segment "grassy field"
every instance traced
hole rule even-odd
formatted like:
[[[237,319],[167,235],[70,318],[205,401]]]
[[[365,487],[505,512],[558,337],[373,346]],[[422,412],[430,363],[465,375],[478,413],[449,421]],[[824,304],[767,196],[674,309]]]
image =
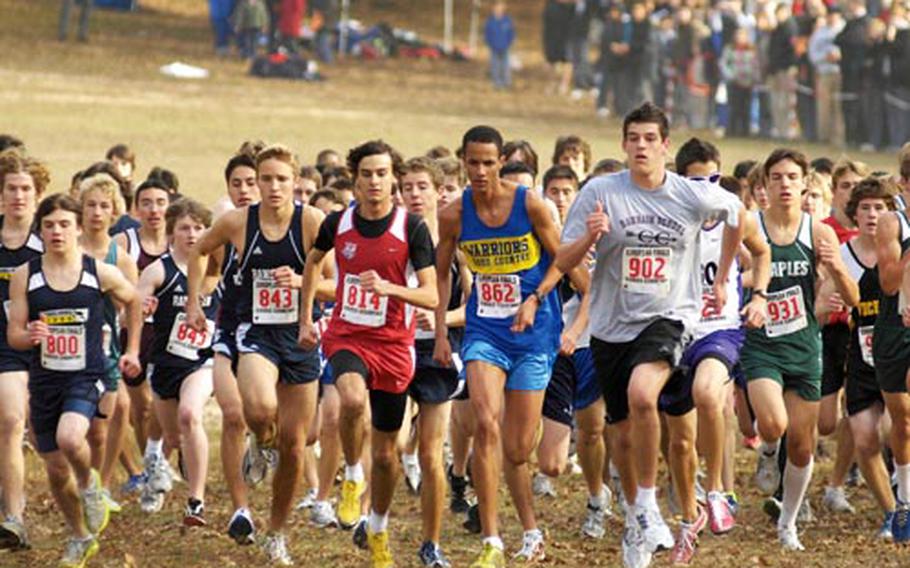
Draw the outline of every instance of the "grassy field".
[[[64,190],[72,173],[95,160],[112,144],[125,141],[137,150],[140,175],[156,164],[177,171],[184,192],[212,203],[223,190],[222,169],[227,157],[247,137],[290,143],[308,162],[322,148],[345,150],[359,141],[381,136],[411,156],[438,144],[453,146],[473,123],[491,123],[508,137],[532,140],[545,164],[556,136],[574,132],[592,141],[596,158],[619,156],[618,122],[595,119],[591,101],[574,102],[546,94],[547,83],[537,44],[542,0],[511,2],[520,22],[519,55],[526,64],[512,92],[495,92],[484,78],[484,64],[395,60],[366,62],[349,60],[323,70],[329,80],[315,84],[248,78],[245,63],[213,57],[205,0],[143,0],[144,10],[133,15],[96,11],[90,44],[56,42],[56,0],[0,0],[0,131],[13,133],[26,140],[31,152],[51,163],[54,190]],[[856,492],[857,516],[830,518],[809,525],[803,538],[811,552],[787,557],[778,552],[773,528],[760,511],[760,499],[747,483],[755,460],[751,451],[738,455],[738,480],[744,505],[739,528],[726,538],[703,537],[698,566],[910,566],[910,553],[875,543],[871,537],[880,519],[867,492]],[[219,467],[217,444],[213,444],[209,507],[210,527],[184,534],[180,528],[180,487],[161,514],[145,517],[132,502],[104,535],[102,552],[93,566],[249,566],[264,562],[257,548],[237,549],[222,532],[230,513]],[[571,477],[558,482],[559,499],[539,503],[541,524],[549,532],[549,566],[619,566],[620,523],[611,520],[607,538],[600,543],[577,539],[584,503],[581,478]],[[28,553],[0,553],[0,566],[52,566],[60,553],[63,524],[49,493],[39,459],[29,457],[29,519],[35,548]],[[355,566],[365,564],[365,555],[351,548],[348,532],[313,530],[300,515],[292,528],[292,552],[303,566]],[[366,22],[385,21],[414,28],[432,38],[440,37],[441,1],[354,0],[355,16]],[[393,547],[402,566],[414,565],[420,537],[418,501],[401,490],[393,508]],[[478,550],[478,540],[460,529],[460,519],[446,518],[443,544],[456,566],[465,566]],[[721,142],[726,167],[743,158],[761,159],[773,146],[765,141]],[[157,67],[178,60],[208,68],[212,78],[198,82],[178,81],[159,75]],[[510,508],[504,515],[507,548],[516,549],[521,530]],[[456,0],[458,42],[465,43],[468,0]],[[811,493],[818,508],[828,461],[821,460]],[[874,154],[859,156],[877,167],[893,167],[894,156]],[[835,148],[805,147],[811,155],[840,156]],[[264,513],[268,491],[255,494],[255,512]],[[217,439],[217,410],[212,410],[209,423],[213,441]],[[682,142],[690,133],[676,131],[673,141]]]

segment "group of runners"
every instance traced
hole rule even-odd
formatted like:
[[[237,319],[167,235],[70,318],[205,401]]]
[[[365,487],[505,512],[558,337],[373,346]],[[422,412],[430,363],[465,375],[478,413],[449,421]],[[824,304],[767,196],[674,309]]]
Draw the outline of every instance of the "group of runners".
[[[48,167],[20,148],[0,152],[2,203],[0,222],[0,414],[1,548],[28,548],[23,441],[29,439],[45,462],[50,488],[70,531],[61,566],[82,566],[99,551],[99,535],[120,507],[109,491],[120,463],[146,514],[159,512],[178,478],[185,480],[184,526],[205,526],[209,453],[202,412],[213,394],[221,410],[221,465],[233,508],[227,532],[239,545],[258,543],[271,564],[291,565],[288,524],[305,482],[311,489],[302,502],[315,526],[351,529],[354,544],[369,551],[372,567],[392,567],[389,514],[402,472],[409,488],[420,495],[422,538],[417,554],[423,566],[449,566],[440,537],[447,503],[482,540],[473,568],[493,568],[507,563],[498,520],[500,478],[504,478],[524,533],[512,561],[533,562],[545,559],[545,535],[536,520],[534,498],[551,492],[550,479],[567,471],[572,440],[588,494],[578,526],[583,538],[602,539],[614,499],[623,517],[622,558],[628,568],[646,567],[664,549],[675,564],[690,564],[704,528],[719,536],[735,528],[739,504],[733,483],[733,456],[740,436],[759,439],[756,479],[785,551],[803,550],[796,524],[804,518],[819,430],[838,433],[838,464],[825,492],[825,506],[835,511],[851,510],[841,486],[854,461],[883,512],[878,537],[910,542],[910,399],[907,394],[910,335],[904,274],[910,235],[900,184],[850,163],[835,170],[833,215],[810,213],[810,163],[798,149],[775,149],[751,176],[751,193],[721,174],[721,155],[711,143],[693,138],[679,148],[669,169],[669,121],[661,109],[646,102],[623,119],[624,168],[579,179],[580,145],[556,157],[537,189],[533,171],[507,165],[508,153],[528,154],[489,126],[475,126],[464,134],[458,152],[467,183],[448,183],[439,162],[426,156],[406,160],[383,140],[368,141],[347,152],[354,196],[326,212],[299,199],[301,167],[293,151],[282,145],[245,145],[225,166],[226,198],[212,211],[193,199],[177,196],[167,176],[152,176],[130,193],[115,162],[98,163],[77,175],[71,194],[46,195]],[[681,520],[674,536],[657,502],[660,455],[667,461],[670,506]],[[250,510],[249,489],[271,480],[269,512]],[[131,456],[130,425],[143,456],[141,465]],[[336,507],[330,499],[336,475],[342,478]]]

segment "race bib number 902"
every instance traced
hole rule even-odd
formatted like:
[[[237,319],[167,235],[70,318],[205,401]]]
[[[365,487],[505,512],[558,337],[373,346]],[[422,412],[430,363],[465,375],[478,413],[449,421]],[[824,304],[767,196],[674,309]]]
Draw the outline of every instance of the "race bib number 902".
[[[670,266],[672,258],[672,249],[665,247],[628,247],[623,250],[623,264],[622,283],[623,289],[630,292],[663,296],[669,292],[671,280]]]

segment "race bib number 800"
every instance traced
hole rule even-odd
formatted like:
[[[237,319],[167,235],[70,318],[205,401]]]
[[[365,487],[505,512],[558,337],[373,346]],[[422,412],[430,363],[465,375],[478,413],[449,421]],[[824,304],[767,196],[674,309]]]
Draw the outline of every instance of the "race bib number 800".
[[[623,289],[630,292],[665,296],[669,292],[671,280],[671,271],[672,249],[665,247],[628,247],[623,250],[623,262],[622,285]]]
[[[520,280],[517,275],[497,275],[477,274],[475,284],[477,291],[477,316],[484,318],[500,318],[514,316],[517,312],[521,303],[521,295]]]
[[[67,372],[84,370],[86,365],[85,330],[84,325],[48,325],[49,334],[41,345],[41,365],[46,369],[54,371],[63,371]]]

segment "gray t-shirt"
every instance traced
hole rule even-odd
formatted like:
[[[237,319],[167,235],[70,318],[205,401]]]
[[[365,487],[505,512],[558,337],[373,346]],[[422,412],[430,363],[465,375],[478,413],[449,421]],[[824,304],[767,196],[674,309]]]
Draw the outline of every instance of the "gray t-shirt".
[[[742,205],[738,198],[716,185],[688,180],[671,172],[667,172],[664,184],[653,190],[641,189],[631,181],[630,172],[626,171],[597,178],[586,184],[572,205],[562,235],[563,243],[571,242],[585,235],[587,219],[599,200],[610,220],[610,232],[603,235],[596,245],[596,264],[592,278],[591,335],[600,340],[613,343],[632,341],[655,319],[666,318],[682,322],[690,333],[698,319],[701,306],[698,238],[703,221],[720,219],[735,227],[738,222],[738,212]]]

